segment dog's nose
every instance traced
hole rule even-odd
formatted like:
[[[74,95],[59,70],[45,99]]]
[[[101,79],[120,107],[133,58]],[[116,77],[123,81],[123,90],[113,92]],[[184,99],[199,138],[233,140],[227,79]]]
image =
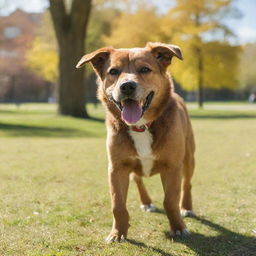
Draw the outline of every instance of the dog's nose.
[[[136,82],[132,81],[126,81],[128,82],[123,82],[125,83],[121,84],[120,89],[123,94],[127,95],[131,95],[135,90],[137,86]]]

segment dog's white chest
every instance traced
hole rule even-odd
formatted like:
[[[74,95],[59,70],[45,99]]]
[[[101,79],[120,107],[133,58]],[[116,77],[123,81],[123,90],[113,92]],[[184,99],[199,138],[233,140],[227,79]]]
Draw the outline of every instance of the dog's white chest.
[[[146,176],[149,176],[151,172],[153,166],[154,158],[152,154],[152,147],[153,138],[151,133],[147,130],[146,130],[143,132],[138,132],[131,130],[130,129],[129,133],[134,142],[135,147],[137,151],[138,157],[141,162],[143,174]]]

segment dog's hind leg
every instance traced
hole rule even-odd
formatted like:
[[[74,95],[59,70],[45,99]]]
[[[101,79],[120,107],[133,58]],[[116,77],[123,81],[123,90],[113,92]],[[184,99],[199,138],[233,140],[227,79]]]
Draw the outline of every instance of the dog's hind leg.
[[[192,202],[191,187],[192,189],[191,180],[194,170],[194,165],[195,167],[194,159],[193,155],[186,155],[186,157],[184,162],[183,173],[182,186],[181,203],[180,201],[181,215],[184,217],[194,217],[195,215],[195,213],[193,211]]]
[[[154,206],[150,197],[143,182],[142,178],[134,173],[131,173],[130,176],[131,180],[133,180],[136,184],[138,189],[141,205],[141,209],[144,211],[152,212],[156,211],[156,207]]]
[[[189,235],[189,231],[187,230],[186,226],[183,221],[180,214],[180,209],[179,205],[181,188],[181,184],[182,176],[181,177],[182,166],[175,166],[174,164],[172,168],[170,168],[161,170],[160,174],[164,191],[165,193],[164,199],[164,203],[163,203],[167,216],[168,217],[171,229],[171,236],[185,236]]]

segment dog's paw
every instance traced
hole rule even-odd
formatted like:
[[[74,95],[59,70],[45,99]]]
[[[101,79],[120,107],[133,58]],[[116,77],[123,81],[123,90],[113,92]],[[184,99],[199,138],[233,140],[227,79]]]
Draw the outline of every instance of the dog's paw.
[[[170,237],[175,238],[181,238],[189,236],[190,234],[189,230],[186,228],[185,229],[172,231],[170,233]]]
[[[182,209],[180,212],[181,216],[184,217],[196,217],[196,215],[192,210],[188,210]]]
[[[111,232],[105,240],[108,244],[115,242],[125,242],[126,240],[125,236],[123,235],[119,235],[119,234],[115,232]]]
[[[157,210],[157,209],[154,204],[150,204],[146,205],[147,204],[142,204],[140,207],[142,211],[151,212],[156,212]]]

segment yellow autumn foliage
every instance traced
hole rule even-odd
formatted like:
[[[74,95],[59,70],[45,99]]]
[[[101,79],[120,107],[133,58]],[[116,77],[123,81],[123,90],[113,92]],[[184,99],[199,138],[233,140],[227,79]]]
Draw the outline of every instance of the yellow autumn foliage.
[[[56,82],[57,80],[57,72],[58,56],[56,52],[56,50],[51,49],[47,43],[43,41],[40,37],[37,37],[34,41],[31,49],[28,53],[27,56],[27,64],[29,68],[41,77],[46,80],[52,82]]]
[[[231,45],[225,38],[233,33],[222,22],[222,18],[231,11],[231,6],[232,0],[176,0],[176,5],[165,14],[159,15],[153,7],[139,5],[136,11],[130,12],[123,12],[114,22],[112,29],[112,33],[104,39],[106,45],[111,45],[115,47],[143,47],[149,41],[160,41],[166,43],[175,44],[181,47],[184,58],[182,62],[174,58],[170,70],[174,78],[178,82],[187,90],[197,90],[199,85],[199,72],[203,82],[203,87],[212,88],[235,88],[238,83],[238,73],[240,47]],[[197,53],[199,48],[201,53],[202,69],[199,70],[198,65],[199,57]],[[214,32],[218,35],[216,39]]]
[[[42,23],[37,35],[34,40],[31,47],[26,56],[27,65],[30,70],[34,72],[42,78],[47,81],[52,82],[57,82],[58,72],[58,55],[56,41],[49,14],[47,11],[44,15]]]
[[[151,41],[156,41],[160,40],[161,36],[160,29],[160,20],[156,13],[156,11],[153,7],[145,8],[139,8],[135,13],[131,13],[123,12],[117,19],[113,21],[112,32],[109,36],[105,36],[103,39],[106,45],[110,45],[114,47],[126,48],[131,47],[140,47],[144,46],[146,42]]]
[[[240,46],[232,46],[225,42],[214,41],[203,43],[201,47],[202,51],[203,66],[202,75],[205,87],[214,89],[227,88],[231,89],[236,88],[239,82],[238,78],[239,70],[239,57],[241,50]],[[182,85],[187,91],[196,90],[198,85],[198,74],[197,59],[196,52],[193,51],[192,46],[193,44],[184,43],[180,42],[179,45],[181,47],[184,58],[182,62],[177,60],[173,60],[173,65],[171,65],[170,70],[172,74],[176,81]]]
[[[170,70],[175,80],[179,83],[187,90],[198,90],[198,76],[200,71],[202,78],[204,87],[211,88],[235,88],[238,83],[238,73],[240,47],[231,45],[225,38],[232,33],[221,22],[222,16],[229,11],[231,0],[176,0],[176,5],[165,14],[159,14],[154,6],[147,4],[138,3],[136,8],[134,0],[127,0],[122,2],[134,8],[128,9],[116,10],[103,7],[95,9],[91,17],[91,21],[88,28],[87,47],[87,51],[91,51],[103,46],[111,45],[117,48],[134,47],[143,47],[149,41],[160,41],[166,43],[176,44],[181,47],[184,58],[182,62],[174,58]],[[34,41],[32,47],[27,56],[28,67],[45,79],[56,83],[57,75],[57,66],[58,62],[55,37],[52,28],[51,22],[48,14],[46,12],[40,33]],[[197,47],[201,51],[203,66],[202,70],[198,71],[198,64]],[[218,37],[214,38],[213,32],[218,32]]]

